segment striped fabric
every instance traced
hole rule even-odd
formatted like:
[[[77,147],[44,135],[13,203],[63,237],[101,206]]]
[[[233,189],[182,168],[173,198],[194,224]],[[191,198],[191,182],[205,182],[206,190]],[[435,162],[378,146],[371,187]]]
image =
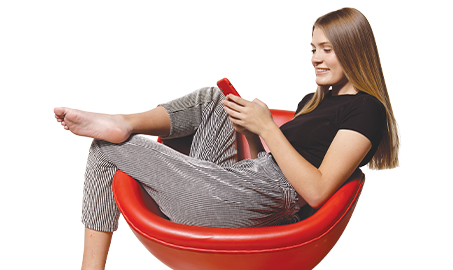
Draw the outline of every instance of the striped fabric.
[[[90,149],[85,177],[82,222],[89,228],[101,231],[115,231],[118,226],[119,211],[114,201],[111,186],[113,176],[117,169],[124,171],[142,184],[145,189],[161,208],[162,212],[174,222],[190,225],[233,228],[278,225],[298,222],[299,197],[293,188],[287,181],[270,154],[262,152],[257,159],[236,162],[235,133],[221,102],[225,98],[217,88],[203,88],[186,96],[162,105],[170,115],[171,130],[168,138],[177,138],[195,133],[189,157],[144,136],[135,135],[122,144],[114,144],[103,141],[94,140]]]

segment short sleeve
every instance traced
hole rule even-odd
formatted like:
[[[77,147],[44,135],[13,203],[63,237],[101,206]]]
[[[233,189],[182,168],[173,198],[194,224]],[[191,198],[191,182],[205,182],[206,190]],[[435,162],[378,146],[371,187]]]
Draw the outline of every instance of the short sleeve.
[[[386,113],[385,108],[381,102],[374,97],[369,95],[363,95],[352,103],[343,113],[340,124],[340,129],[345,129],[357,131],[369,139],[374,147],[378,146],[381,140],[386,126]]]

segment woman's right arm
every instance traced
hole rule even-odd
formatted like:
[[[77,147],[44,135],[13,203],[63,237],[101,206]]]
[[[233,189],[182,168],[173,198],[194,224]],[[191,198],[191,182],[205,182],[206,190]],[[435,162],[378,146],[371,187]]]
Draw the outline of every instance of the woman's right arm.
[[[256,134],[239,125],[234,124],[233,121],[232,122],[233,126],[236,132],[238,132],[244,135],[246,139],[249,146],[250,154],[252,159],[254,159],[258,158],[258,153],[265,150],[262,144],[260,137]],[[230,101],[232,100],[227,96],[225,100],[221,103],[225,104],[225,102]],[[231,115],[230,116],[229,115],[231,121],[232,120]]]
[[[251,132],[241,126],[233,124],[233,126],[236,132],[240,133],[245,136],[246,139],[249,146],[249,148],[250,154],[252,159],[258,158],[258,153],[265,150],[262,144],[260,137],[254,133]]]
[[[259,136],[253,133],[247,131],[247,133],[243,135],[246,137],[249,147],[252,160],[253,159],[258,158],[258,153],[262,151],[265,151],[264,147]]]

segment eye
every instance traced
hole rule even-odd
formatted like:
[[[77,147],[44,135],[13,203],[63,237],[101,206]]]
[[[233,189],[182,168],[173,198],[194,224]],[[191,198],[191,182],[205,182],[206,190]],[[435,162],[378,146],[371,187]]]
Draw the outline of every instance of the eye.
[[[313,55],[316,51],[316,49],[312,49],[311,53],[312,51]]]
[[[329,53],[333,50],[331,49],[324,49],[324,51],[327,53]]]

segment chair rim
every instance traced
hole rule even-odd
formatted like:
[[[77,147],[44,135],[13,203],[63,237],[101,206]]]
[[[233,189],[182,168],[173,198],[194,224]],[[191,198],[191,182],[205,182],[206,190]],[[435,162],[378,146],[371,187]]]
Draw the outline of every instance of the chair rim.
[[[316,213],[306,219],[293,224],[267,227],[241,228],[240,229],[204,227],[178,224],[160,217],[147,208],[142,196],[144,191],[140,184],[121,170],[116,173],[113,182],[113,190],[116,202],[126,221],[136,234],[165,245],[180,249],[202,252],[231,253],[258,253],[291,249],[306,245],[323,237],[335,228],[354,209],[363,187],[365,179],[364,175],[359,169],[360,173],[349,179]],[[128,203],[122,200],[124,196],[128,196]],[[135,201],[132,205],[130,200]],[[144,220],[139,219],[146,216]]]

